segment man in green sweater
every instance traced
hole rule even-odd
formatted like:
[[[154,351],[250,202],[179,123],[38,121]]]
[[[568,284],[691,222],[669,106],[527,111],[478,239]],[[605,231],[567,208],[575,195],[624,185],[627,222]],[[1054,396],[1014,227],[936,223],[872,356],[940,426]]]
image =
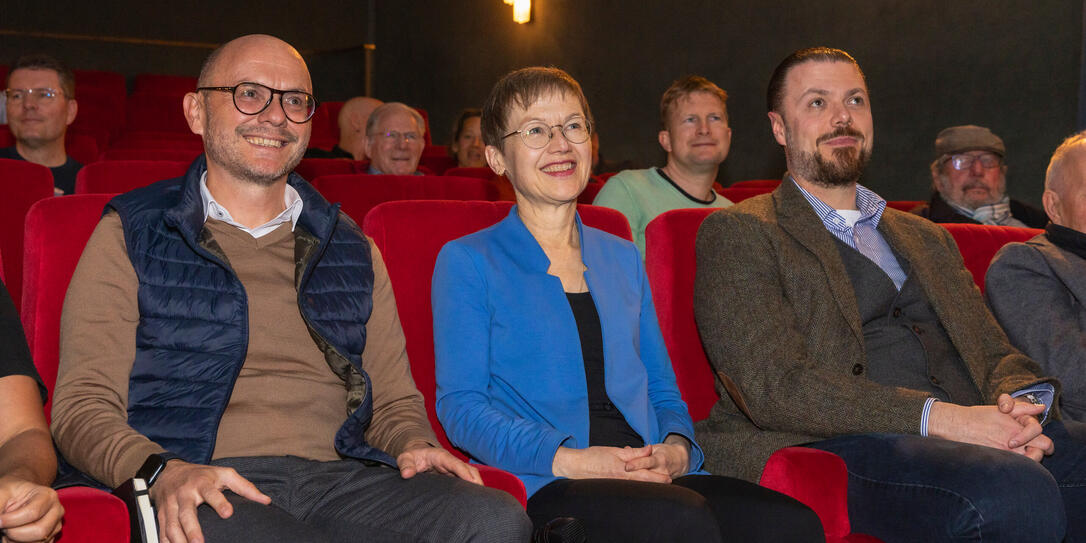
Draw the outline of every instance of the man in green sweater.
[[[595,198],[593,204],[617,209],[627,217],[637,246],[644,256],[645,250],[645,229],[648,223],[658,215],[671,209],[707,207],[721,208],[731,206],[732,202],[715,192],[712,188],[717,176],[719,166],[726,158],[730,147],[731,135],[726,109],[727,92],[702,76],[690,75],[676,81],[662,95],[660,110],[661,129],[657,139],[668,155],[665,167],[623,171],[610,178]]]

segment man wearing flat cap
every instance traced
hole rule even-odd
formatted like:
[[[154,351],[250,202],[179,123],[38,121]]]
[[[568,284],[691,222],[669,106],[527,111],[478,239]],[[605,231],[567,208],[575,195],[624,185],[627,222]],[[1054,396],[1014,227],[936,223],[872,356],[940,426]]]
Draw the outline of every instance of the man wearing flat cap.
[[[1021,227],[1044,228],[1049,219],[1042,210],[1020,201],[1009,198],[1006,194],[1006,180],[1005,147],[1003,141],[986,127],[971,125],[948,127],[939,133],[935,142],[936,158],[930,166],[934,189],[930,202],[912,211],[937,223],[973,223]]]

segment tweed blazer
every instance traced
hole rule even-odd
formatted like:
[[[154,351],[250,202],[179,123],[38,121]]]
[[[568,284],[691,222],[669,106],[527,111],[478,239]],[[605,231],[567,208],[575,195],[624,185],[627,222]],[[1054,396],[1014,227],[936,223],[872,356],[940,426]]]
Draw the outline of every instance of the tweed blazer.
[[[1086,260],[1053,244],[1043,233],[1023,243],[1010,243],[997,253],[986,275],[986,295],[990,308],[1014,345],[1036,361],[1045,372],[1059,378],[1063,386],[1060,402],[1061,413],[1067,418],[1086,422],[1086,307]]]
[[[726,385],[709,418],[697,425],[698,436],[705,453],[707,471],[757,481],[767,458],[778,448],[849,434],[876,433],[918,434],[926,392],[877,384],[867,378],[863,332],[856,297],[834,239],[794,183],[785,181],[773,193],[752,198],[708,216],[697,236],[697,273],[695,285],[695,314],[707,356]],[[894,250],[909,263],[910,280],[919,281],[982,397],[992,404],[999,395],[1045,381],[1037,364],[1013,348],[988,310],[948,231],[925,219],[887,207],[877,228]]]

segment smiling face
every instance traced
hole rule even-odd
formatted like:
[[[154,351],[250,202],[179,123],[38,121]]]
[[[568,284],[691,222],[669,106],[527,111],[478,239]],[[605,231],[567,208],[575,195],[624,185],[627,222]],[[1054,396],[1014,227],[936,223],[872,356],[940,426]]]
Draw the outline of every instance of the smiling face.
[[[1006,167],[1002,162],[1002,158],[990,151],[966,151],[956,154],[973,158],[971,166],[958,171],[952,167],[950,156],[940,160],[941,165],[933,172],[936,188],[945,200],[968,209],[975,209],[981,206],[996,203],[1003,198],[1005,191],[1005,177]],[[984,167],[981,158],[991,161],[994,157],[998,164],[990,168]]]
[[[484,152],[485,147],[482,136],[480,115],[467,118],[464,122],[458,138],[452,143],[452,149],[457,159],[459,167],[487,167]]]
[[[659,143],[669,154],[668,163],[675,163],[689,171],[701,171],[717,168],[726,158],[730,147],[731,133],[724,105],[719,98],[708,92],[693,92],[675,102],[668,116],[667,128],[659,133]]]
[[[774,137],[785,148],[788,170],[797,179],[824,186],[843,186],[857,182],[870,155],[873,141],[873,125],[866,85],[857,67],[853,63],[838,61],[810,61],[794,66],[785,77],[783,99],[778,111],[768,112]]]
[[[557,205],[574,202],[587,183],[591,165],[591,144],[589,138],[580,143],[571,143],[563,136],[560,128],[550,128],[552,138],[543,148],[534,149],[527,146],[520,134],[514,134],[502,140],[501,147],[486,146],[487,161],[495,172],[504,173],[510,179],[516,192],[518,205]],[[567,93],[548,93],[526,109],[514,105],[507,118],[506,133],[522,129],[530,123],[539,122],[549,126],[566,125],[572,122],[587,123],[586,116],[578,99]]]
[[[367,135],[366,151],[370,158],[372,167],[385,174],[398,175],[413,175],[416,171],[425,145],[424,138],[424,128],[417,124],[415,117],[405,110],[395,109],[381,116],[373,128],[373,133]]]
[[[39,147],[63,139],[67,126],[73,122],[77,114],[76,102],[63,91],[59,76],[55,70],[22,68],[12,71],[9,77],[8,87],[12,89],[51,89],[58,91],[56,95],[48,98],[32,93],[15,102],[9,100],[6,104],[7,121],[13,135],[20,144],[32,147]]]
[[[208,163],[209,176],[227,176],[239,181],[267,185],[284,180],[299,162],[308,144],[312,126],[310,122],[298,124],[287,120],[280,103],[280,95],[274,95],[271,104],[258,115],[246,115],[237,109],[229,92],[203,91],[186,95],[184,103],[190,127],[194,133],[202,135]],[[313,93],[308,69],[298,53],[286,43],[268,36],[245,36],[224,46],[202,86],[233,86],[243,82],[255,82],[274,89],[295,90]]]

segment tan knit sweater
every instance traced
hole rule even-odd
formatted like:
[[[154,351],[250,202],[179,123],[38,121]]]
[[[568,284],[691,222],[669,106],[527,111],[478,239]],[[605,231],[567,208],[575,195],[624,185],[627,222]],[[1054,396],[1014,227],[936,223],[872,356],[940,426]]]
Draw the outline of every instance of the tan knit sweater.
[[[292,455],[319,460],[338,460],[332,438],[346,417],[346,390],[342,381],[332,372],[299,315],[294,278],[294,236],[289,222],[259,239],[225,223],[209,219],[205,226],[226,254],[231,267],[244,285],[249,302],[250,341],[247,355],[218,429],[213,458]],[[114,487],[135,473],[147,455],[164,450],[127,425],[126,407],[130,373],[135,355],[135,337],[138,321],[137,278],[125,248],[122,224],[116,213],[103,217],[88,243],[75,272],[65,300],[61,326],[61,361],[54,401],[52,425],[53,435],[64,457],[77,468]],[[366,439],[395,457],[413,441],[437,442],[426,417],[423,401],[410,375],[404,340],[387,271],[375,245],[371,244],[374,264],[373,312],[368,322],[363,364],[372,381],[374,414]]]

